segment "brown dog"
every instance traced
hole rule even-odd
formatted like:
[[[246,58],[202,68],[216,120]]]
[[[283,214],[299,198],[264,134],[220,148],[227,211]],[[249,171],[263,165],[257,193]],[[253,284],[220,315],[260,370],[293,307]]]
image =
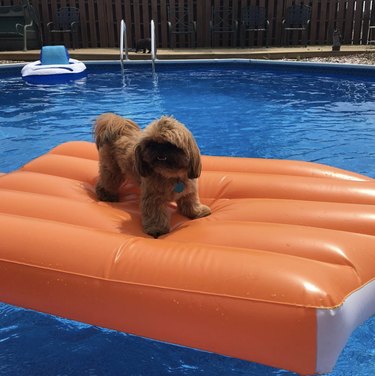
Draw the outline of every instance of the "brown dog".
[[[141,205],[142,223],[145,233],[156,237],[169,232],[170,227],[167,206],[168,202],[175,201],[181,214],[193,219],[208,216],[211,212],[209,207],[201,204],[197,192],[197,179],[201,172],[201,162],[199,149],[190,131],[182,124],[172,117],[164,116],[152,122],[143,132],[135,122],[110,113],[99,115],[95,123],[95,134],[96,144],[99,151],[99,179],[96,186],[96,192],[99,199],[103,201],[118,201],[118,193],[120,185],[129,178],[138,182],[141,188]]]

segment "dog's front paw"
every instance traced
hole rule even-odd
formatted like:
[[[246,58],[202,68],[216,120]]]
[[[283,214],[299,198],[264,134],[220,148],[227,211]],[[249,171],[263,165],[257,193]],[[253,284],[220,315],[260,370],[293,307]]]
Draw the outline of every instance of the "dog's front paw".
[[[117,202],[119,201],[119,197],[117,193],[111,193],[101,186],[97,185],[96,188],[96,194],[98,198],[100,201],[111,202]]]
[[[154,237],[154,238],[158,238],[158,237],[167,233],[170,231],[169,226],[159,226],[155,224],[151,224],[147,225],[144,225],[144,232]]]
[[[197,207],[195,215],[196,214],[194,218],[199,218],[207,216],[211,214],[211,210],[208,206],[201,204],[200,204],[198,208]]]
[[[211,214],[211,211],[209,207],[205,205],[201,204],[197,204],[193,205],[188,201],[180,201],[179,204],[179,209],[181,213],[182,214],[191,219],[195,219],[207,216]]]

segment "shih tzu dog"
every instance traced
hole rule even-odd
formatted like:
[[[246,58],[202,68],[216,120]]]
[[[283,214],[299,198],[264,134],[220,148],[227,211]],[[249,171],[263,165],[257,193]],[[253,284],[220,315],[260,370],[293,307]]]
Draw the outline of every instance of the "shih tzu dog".
[[[140,207],[144,232],[156,238],[169,232],[170,227],[167,209],[167,204],[172,201],[176,202],[180,213],[191,219],[207,216],[211,213],[210,208],[200,203],[197,188],[197,179],[201,172],[201,161],[199,149],[190,131],[173,117],[164,116],[154,121],[143,130],[134,122],[111,113],[99,115],[94,126],[95,139],[99,154],[99,177],[96,187],[96,194],[101,201],[118,201],[119,188],[124,181],[128,179],[134,180],[140,184],[141,194],[141,200]]]

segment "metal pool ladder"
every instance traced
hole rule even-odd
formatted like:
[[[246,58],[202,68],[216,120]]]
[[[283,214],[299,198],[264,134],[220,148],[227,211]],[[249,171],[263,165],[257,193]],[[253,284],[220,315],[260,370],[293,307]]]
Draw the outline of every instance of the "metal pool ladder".
[[[122,67],[124,63],[124,58],[125,56],[125,61],[129,61],[128,51],[127,38],[127,31],[126,24],[124,20],[121,20],[120,41],[120,62]],[[156,53],[156,43],[155,24],[153,20],[151,20],[151,55],[152,69],[155,74],[155,61],[157,60]]]
[[[151,52],[152,68],[153,74],[155,73],[155,69],[156,51],[156,45],[155,28],[155,24],[153,20],[151,20]]]
[[[123,65],[124,59],[124,52],[125,54],[125,60],[128,61],[129,59],[128,55],[127,36],[126,24],[124,20],[121,20],[120,42],[120,59],[121,65]]]

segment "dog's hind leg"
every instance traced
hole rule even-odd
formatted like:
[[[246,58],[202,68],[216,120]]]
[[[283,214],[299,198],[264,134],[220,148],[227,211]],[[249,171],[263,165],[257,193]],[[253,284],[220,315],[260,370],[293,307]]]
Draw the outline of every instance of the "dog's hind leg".
[[[99,177],[98,181],[96,185],[96,192],[98,199],[102,201],[115,202],[119,201],[119,196],[118,192],[121,185],[124,180],[124,177],[117,163],[114,159],[107,155],[106,156],[107,151],[105,146],[99,151]]]

